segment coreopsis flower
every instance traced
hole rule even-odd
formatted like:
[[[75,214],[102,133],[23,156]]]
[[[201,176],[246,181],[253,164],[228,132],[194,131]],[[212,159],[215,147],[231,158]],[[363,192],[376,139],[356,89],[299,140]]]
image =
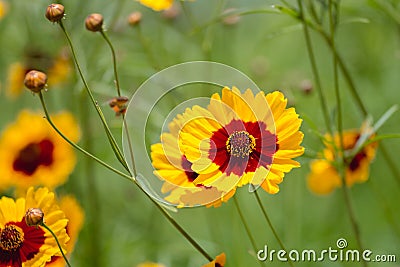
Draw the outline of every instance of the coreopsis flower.
[[[0,1],[0,20],[7,14],[8,10],[8,2],[1,0]]]
[[[6,197],[0,198],[0,266],[15,267],[37,267],[42,266],[51,259],[52,256],[60,254],[56,241],[49,231],[39,225],[33,226],[28,226],[26,222],[25,215],[28,209],[34,208],[43,211],[45,224],[53,231],[63,249],[65,250],[66,244],[69,239],[65,228],[68,221],[62,211],[57,205],[54,194],[46,188],[40,188],[35,191],[32,187],[28,189],[25,198],[20,198],[16,200]]]
[[[208,207],[212,206],[217,207],[228,200],[234,195],[235,189],[233,189],[227,193],[221,192],[217,188],[210,186],[208,187],[195,184],[194,182],[200,175],[191,169],[191,163],[181,151],[179,147],[179,131],[191,117],[191,111],[187,110],[184,114],[179,114],[168,126],[170,132],[166,132],[161,135],[161,143],[151,145],[151,152],[152,162],[155,169],[154,174],[164,181],[161,191],[165,194],[168,193],[170,194],[164,198],[169,202],[178,206],[178,207],[204,205]]]
[[[201,267],[221,267],[225,266],[226,260],[226,258],[225,253],[221,253],[220,255],[216,256],[216,258],[212,261],[211,262],[204,265]]]
[[[76,156],[71,146],[55,132],[44,118],[42,114],[26,111],[22,111],[15,122],[7,126],[4,130],[0,138],[0,188],[4,188],[10,186],[15,186],[19,189],[25,189],[30,186],[41,185],[52,188],[65,182],[67,178],[74,168],[76,163]],[[65,112],[52,116],[53,121],[69,139],[75,142],[79,140],[79,130],[73,115]]]
[[[74,249],[75,244],[78,238],[79,233],[83,225],[84,217],[84,213],[82,208],[77,201],[74,196],[63,196],[59,202],[60,209],[65,213],[65,217],[68,219],[68,223],[66,227],[66,231],[70,238],[66,245],[67,254],[65,255],[68,257],[70,256]],[[65,261],[62,256],[53,256],[49,262],[44,266],[49,267],[65,267]]]
[[[173,0],[138,0],[141,4],[151,8],[156,11],[166,10],[167,9],[171,7],[173,3]]]
[[[182,128],[179,135],[181,146],[186,158],[191,164],[191,169],[200,175],[193,182],[199,185],[216,187],[219,191],[228,192],[234,187],[249,184],[256,186],[260,185],[267,193],[274,194],[279,191],[279,185],[282,181],[285,174],[293,168],[301,165],[292,159],[304,154],[304,148],[300,146],[303,138],[303,133],[299,131],[302,120],[298,118],[294,108],[286,108],[287,100],[282,93],[277,91],[266,95],[262,92],[255,94],[249,89],[242,93],[236,88],[231,89],[225,87],[222,91],[222,98],[217,94],[213,95],[207,109],[196,106],[190,110],[192,118]]]
[[[322,195],[331,193],[335,189],[342,186],[342,180],[335,166],[334,162],[337,157],[340,156],[337,148],[340,146],[339,134],[335,134],[334,138],[328,135],[326,137],[326,147],[323,151],[323,157],[315,160],[310,163],[310,168],[311,172],[308,176],[308,187],[314,193]],[[345,180],[346,186],[350,187],[357,183],[362,183],[368,180],[369,172],[369,166],[374,158],[377,147],[377,143],[373,142],[364,147],[354,155],[346,158],[345,167]],[[349,154],[355,147],[362,134],[363,131],[357,130],[343,131],[343,143],[345,155]]]
[[[7,82],[5,87],[7,97],[13,99],[19,96],[23,92],[24,88],[24,83],[25,75],[30,71],[35,68],[39,68],[47,74],[47,85],[51,88],[60,84],[66,81],[70,73],[72,68],[70,58],[68,54],[63,49],[55,58],[51,58],[41,53],[33,52],[29,52],[24,62],[16,62],[10,65],[8,69],[7,78]]]

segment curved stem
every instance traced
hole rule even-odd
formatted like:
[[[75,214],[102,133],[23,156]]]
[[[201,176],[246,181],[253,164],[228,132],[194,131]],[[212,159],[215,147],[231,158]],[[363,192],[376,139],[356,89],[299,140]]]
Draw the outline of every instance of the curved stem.
[[[66,256],[65,255],[63,250],[56,235],[54,233],[45,223],[42,223],[41,226],[42,226],[47,230],[49,231],[56,241],[56,242],[61,253],[64,259],[68,266],[68,267],[72,267],[71,266]]]
[[[278,235],[274,227],[273,226],[271,221],[262,203],[257,190],[255,190],[254,193],[255,196],[258,204],[260,208],[262,211],[263,215],[267,222],[274,236],[278,242],[282,250],[287,251],[281,240]],[[290,266],[294,267],[294,266],[293,262],[289,259],[288,258],[288,262]]]
[[[132,177],[114,168],[90,153],[75,143],[73,142],[60,131],[53,122],[49,114],[46,106],[45,103],[42,92],[39,92],[39,96],[43,109],[45,113],[45,117],[46,119],[55,131],[66,141],[72,146],[79,151],[102,165],[111,171],[129,180],[130,180],[134,179]]]
[[[255,242],[255,240],[251,233],[250,229],[245,219],[238,202],[236,195],[233,196],[235,206],[237,210],[242,223],[244,227],[248,237],[252,245],[254,252],[257,253],[257,246]],[[261,266],[263,266],[264,265],[260,262],[262,261],[258,261]]]
[[[119,81],[117,69],[116,56],[116,54],[113,46],[111,42],[106,34],[102,29],[100,32],[102,36],[105,40],[109,46],[112,54],[113,66],[115,81],[116,88],[117,90],[118,96],[121,96],[121,93]]]
[[[303,9],[303,5],[301,0],[298,0],[299,12],[299,17],[303,24],[303,29],[307,48],[311,65],[315,80],[317,90],[325,123],[327,128],[328,132],[332,135],[333,132],[331,126],[326,100],[322,90],[321,83],[312,46],[312,45],[307,23],[305,21]]]
[[[117,158],[126,170],[129,170],[128,166],[126,165],[121,152],[108,126],[103,113],[102,112],[90,89],[81,69],[81,68],[77,60],[77,58],[74,47],[68,33],[65,28],[62,22],[62,20],[60,20],[59,24],[65,36],[70,47],[73,59],[77,68],[79,74],[86,90],[99,116],[105,130],[110,143],[113,150]]]

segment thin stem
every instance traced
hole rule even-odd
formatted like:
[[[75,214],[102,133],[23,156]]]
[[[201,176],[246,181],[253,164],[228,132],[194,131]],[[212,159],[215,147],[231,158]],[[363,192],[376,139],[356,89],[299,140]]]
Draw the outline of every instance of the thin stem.
[[[134,157],[133,148],[130,136],[127,122],[124,114],[122,114],[123,123],[123,127],[125,130],[126,135],[129,149],[129,152],[131,160],[132,168],[134,177],[138,176],[137,175],[137,173],[135,161]]]
[[[104,116],[96,100],[95,100],[93,95],[84,76],[80,66],[78,62],[74,47],[68,33],[65,28],[62,21],[60,19],[59,24],[65,36],[70,47],[73,59],[77,68],[79,74],[86,90],[100,118],[112,148],[117,158],[126,170],[129,170],[129,168],[125,163],[123,156],[108,126]]]
[[[279,244],[282,250],[287,251],[281,240],[278,235],[275,229],[272,224],[272,223],[262,203],[257,190],[255,190],[254,193],[255,196],[258,204],[260,208],[262,211],[263,215],[267,222],[272,232]],[[290,266],[294,267],[293,263],[289,258],[288,262]]]
[[[66,141],[72,146],[79,151],[102,165],[111,171],[129,180],[130,180],[134,179],[132,177],[114,168],[90,153],[75,143],[73,142],[60,131],[53,122],[49,114],[46,106],[45,103],[42,92],[39,92],[39,96],[43,109],[45,113],[45,117],[46,119],[55,131]]]
[[[233,196],[233,197],[235,205],[236,208],[240,217],[242,223],[246,231],[248,237],[252,245],[254,252],[257,253],[257,246],[253,236],[252,235],[249,227],[245,219],[238,202],[236,195]],[[260,261],[258,261],[261,266],[263,266],[262,262]]]
[[[105,30],[101,30],[100,32],[102,36],[105,40],[109,46],[112,54],[113,64],[114,75],[115,79],[115,83],[118,95],[119,96],[121,96],[121,93],[119,80],[118,76],[116,58],[116,54],[113,46],[107,35],[104,31]]]
[[[63,250],[56,235],[54,233],[45,223],[43,223],[40,225],[50,232],[56,241],[56,242],[61,253],[65,261],[69,267],[71,267],[71,266],[66,256],[65,255]]]
[[[138,187],[152,202],[160,211],[169,222],[186,238],[193,247],[205,257],[208,261],[212,261],[213,259],[196,241],[192,238],[168,212],[141,187],[135,180],[134,182]]]
[[[305,23],[305,21],[303,9],[303,5],[301,0],[298,0],[299,10],[299,17],[303,24],[303,29],[307,48],[314,77],[316,85],[316,87],[319,97],[322,111],[327,130],[332,136],[332,130],[327,105],[324,94],[323,93],[320,79],[313,50],[309,31],[307,23]]]

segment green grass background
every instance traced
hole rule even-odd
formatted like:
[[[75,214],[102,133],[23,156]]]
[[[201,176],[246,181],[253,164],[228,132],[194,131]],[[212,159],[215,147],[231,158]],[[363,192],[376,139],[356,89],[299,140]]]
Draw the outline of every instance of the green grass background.
[[[71,1],[63,1],[66,8],[65,25],[71,36],[84,72],[118,140],[121,140],[121,122],[106,105],[107,99],[115,94],[114,88],[111,55],[100,35],[84,30],[84,19],[88,14],[96,12],[103,14],[108,35],[115,46],[118,56],[118,70],[124,94],[129,96],[148,78],[159,70],[178,63],[197,60],[209,60],[227,64],[247,74],[266,92],[282,90],[301,117],[310,119],[322,134],[326,131],[317,93],[305,94],[300,90],[301,80],[313,80],[303,32],[299,22],[284,14],[254,14],[241,17],[239,23],[229,26],[219,22],[199,29],[193,26],[187,14],[183,13],[173,20],[167,20],[158,13],[131,0],[109,1]],[[61,193],[74,193],[85,210],[86,220],[71,261],[73,266],[133,266],[147,260],[159,262],[169,266],[200,266],[207,262],[169,223],[134,185],[78,154],[79,162],[67,183],[56,190]],[[390,16],[372,1],[341,1],[340,14],[340,25],[337,32],[337,48],[349,69],[358,91],[370,115],[377,119],[391,106],[400,102],[400,26],[398,1],[376,1],[386,3],[393,2],[393,11],[397,16]],[[307,189],[306,180],[310,158],[300,157],[302,167],[287,174],[278,195],[269,195],[261,190],[260,195],[275,227],[288,249],[311,249],[320,250],[335,247],[337,238],[346,238],[350,248],[355,248],[356,244],[341,191],[337,190],[328,196],[315,196]],[[21,109],[41,110],[39,98],[26,91],[16,100],[6,99],[5,86],[8,66],[14,62],[24,60],[25,50],[33,48],[53,56],[67,43],[58,26],[47,21],[43,15],[50,1],[35,1],[9,1],[9,12],[0,22],[0,76],[1,80],[0,103],[0,127],[4,127],[15,119]],[[396,254],[398,263],[374,263],[369,266],[398,266],[400,259],[400,177],[395,178],[378,149],[368,182],[355,185],[351,190],[352,201],[359,224],[364,247],[378,254]],[[258,266],[232,200],[218,208],[201,208],[183,209],[173,215],[190,234],[213,256],[225,251],[228,266]],[[118,166],[95,113],[74,70],[67,82],[44,93],[51,112],[68,109],[75,114],[81,125],[83,134],[80,144],[108,162]],[[199,0],[184,3],[198,27],[218,16],[217,9],[222,3],[224,8],[253,9],[265,9],[280,2],[268,0]],[[244,187],[236,193],[260,250],[266,244],[272,249],[280,249],[265,221],[253,195]],[[157,106],[147,126],[146,139],[149,143],[158,141],[159,130],[168,111],[184,99],[221,90],[204,86],[183,87]],[[319,35],[312,31],[312,40],[324,92],[327,96],[329,112],[334,115],[336,106],[334,94],[331,52]],[[346,84],[340,77],[345,129],[358,128],[365,119],[358,110]],[[309,153],[320,151],[322,147],[318,137],[310,131],[311,125],[304,121],[302,127],[305,136],[303,145]],[[400,114],[398,111],[381,129],[381,133],[400,133]],[[399,164],[400,141],[393,139],[383,141],[395,163]],[[128,14],[137,10],[143,13],[140,32],[126,23]],[[300,263],[295,266],[360,266],[360,263],[333,262]],[[264,266],[289,266],[275,261]],[[362,23],[354,20],[360,18],[368,22]]]

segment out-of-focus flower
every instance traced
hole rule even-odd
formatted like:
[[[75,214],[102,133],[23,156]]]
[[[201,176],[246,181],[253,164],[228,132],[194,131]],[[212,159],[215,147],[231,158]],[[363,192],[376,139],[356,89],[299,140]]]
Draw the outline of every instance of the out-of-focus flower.
[[[60,205],[60,209],[65,213],[65,217],[68,219],[68,223],[66,227],[66,231],[70,238],[66,245],[67,252],[66,256],[69,257],[72,253],[80,231],[83,225],[84,217],[84,213],[82,208],[77,201],[74,196],[65,196],[60,199],[59,203]],[[65,267],[65,261],[62,256],[53,256],[50,261],[44,266],[49,267]]]
[[[142,13],[137,11],[136,12],[132,12],[128,17],[128,21],[129,25],[134,26],[135,26],[141,22],[142,17]]]
[[[173,3],[173,0],[138,0],[141,4],[151,8],[156,11],[166,10],[167,9],[171,7]]]
[[[7,14],[8,10],[8,3],[2,0],[0,0],[0,20]]]
[[[136,266],[137,267],[166,267],[165,265],[157,263],[151,262],[146,262],[142,263]]]
[[[222,253],[216,257],[213,261],[202,266],[203,267],[221,267],[225,266],[226,260],[226,258],[225,253]]]
[[[113,109],[116,115],[116,116],[120,116],[121,114],[125,114],[127,109],[127,104],[129,100],[130,99],[124,96],[118,96],[120,97],[115,97],[108,101],[109,106]]]
[[[303,154],[304,148],[300,146],[303,138],[303,133],[299,131],[302,120],[298,116],[293,108],[286,108],[287,100],[281,92],[276,91],[266,95],[262,92],[255,94],[249,89],[242,93],[235,87],[231,90],[225,87],[222,91],[222,98],[217,94],[213,95],[207,110],[196,106],[191,109],[191,120],[182,127],[179,138],[186,157],[192,164],[191,169],[200,175],[194,181],[197,185],[214,186],[220,191],[229,192],[234,186],[242,186],[250,183],[254,186],[260,185],[267,193],[274,194],[280,190],[278,186],[282,181],[285,174],[293,168],[301,165],[292,159]]]
[[[334,164],[335,159],[341,155],[337,152],[340,145],[339,135],[335,134],[334,138],[328,135],[326,137],[325,148],[323,152],[323,158],[314,160],[310,164],[310,173],[308,176],[308,187],[314,193],[322,195],[331,193],[335,189],[342,186],[342,180]],[[374,159],[377,147],[377,143],[375,142],[365,146],[352,157],[346,159],[345,166],[345,182],[348,187],[350,187],[356,183],[361,183],[367,181],[369,174],[369,166],[373,159]],[[343,142],[345,155],[350,153],[357,143],[363,131],[357,130],[351,130],[343,132]]]
[[[31,208],[36,208],[42,210],[44,214],[44,220],[47,226],[53,231],[62,247],[65,251],[66,244],[69,239],[65,228],[68,221],[65,216],[56,203],[55,196],[46,188],[40,188],[35,191],[32,187],[28,189],[25,198],[20,198],[16,200],[6,197],[1,197],[0,202],[0,266],[15,267],[37,267],[42,266],[55,255],[61,255],[55,239],[50,232],[41,226],[27,226],[25,219],[26,211]]]
[[[10,186],[15,186],[20,189],[25,189],[30,186],[43,185],[52,188],[65,182],[68,176],[74,169],[76,162],[76,156],[71,146],[54,131],[43,117],[43,115],[26,111],[22,111],[19,115],[16,121],[5,128],[0,138],[0,188],[4,188]],[[53,121],[69,139],[75,142],[79,140],[79,129],[73,116],[69,113],[64,112],[52,117]]]
[[[7,97],[13,99],[19,96],[24,89],[24,81],[26,73],[35,68],[44,71],[47,75],[47,85],[51,88],[66,81],[72,69],[71,64],[70,58],[67,52],[63,49],[56,58],[50,58],[40,53],[33,52],[29,52],[26,58],[25,62],[17,62],[10,65],[8,69],[7,80],[5,88]]]

